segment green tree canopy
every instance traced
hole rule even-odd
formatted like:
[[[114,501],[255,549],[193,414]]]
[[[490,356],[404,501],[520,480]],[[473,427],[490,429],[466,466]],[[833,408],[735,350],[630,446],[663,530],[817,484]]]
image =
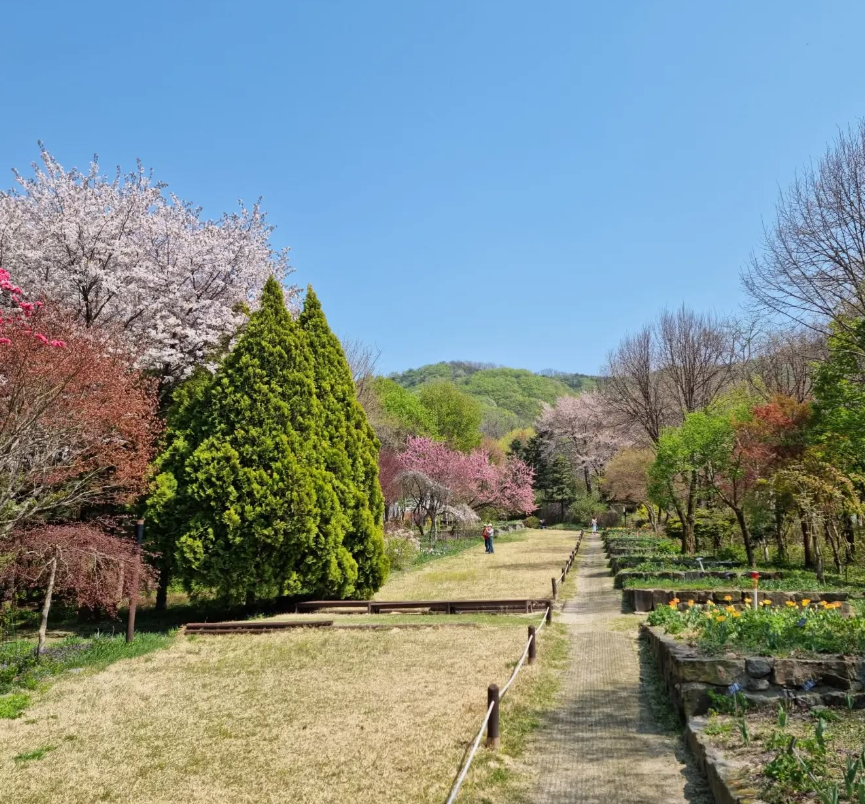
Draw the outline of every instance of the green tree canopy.
[[[480,426],[482,413],[480,404],[470,396],[461,392],[452,382],[434,382],[422,388],[419,393],[419,399],[431,422],[435,437],[446,442],[451,448],[466,452],[480,445],[481,439]]]
[[[402,443],[408,435],[433,437],[435,434],[430,415],[421,403],[418,396],[390,379],[382,377],[373,379],[372,389],[381,407],[384,426],[393,431],[395,441]]]
[[[325,469],[331,473],[340,504],[349,521],[343,542],[357,564],[357,576],[354,593],[360,597],[370,596],[381,587],[389,568],[385,554],[382,528],[384,501],[378,478],[378,442],[357,399],[350,369],[339,340],[331,331],[318,298],[309,286],[299,321],[312,355],[316,396],[323,412],[322,446]]]
[[[176,565],[187,584],[201,584],[234,601],[301,593],[342,597],[354,594],[359,566],[343,542],[352,522],[340,504],[336,477],[324,465],[330,446],[323,438],[325,411],[315,392],[315,364],[304,332],[285,307],[281,286],[271,277],[263,291],[260,309],[253,315],[240,339],[209,381],[202,381],[184,398],[165,435],[166,448],[155,464],[157,472],[147,514],[159,542],[172,548]]]

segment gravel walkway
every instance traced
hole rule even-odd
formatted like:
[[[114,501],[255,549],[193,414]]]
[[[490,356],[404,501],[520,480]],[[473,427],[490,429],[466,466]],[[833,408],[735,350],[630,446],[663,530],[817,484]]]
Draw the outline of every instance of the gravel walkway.
[[[699,774],[686,763],[680,739],[656,727],[640,684],[640,662],[635,628],[622,627],[622,593],[614,588],[599,535],[586,532],[579,558],[576,596],[555,619],[570,626],[571,662],[564,678],[558,704],[539,731],[532,752],[532,763],[540,774],[531,799],[536,804],[612,804],[616,801],[631,804],[695,804],[704,801]]]

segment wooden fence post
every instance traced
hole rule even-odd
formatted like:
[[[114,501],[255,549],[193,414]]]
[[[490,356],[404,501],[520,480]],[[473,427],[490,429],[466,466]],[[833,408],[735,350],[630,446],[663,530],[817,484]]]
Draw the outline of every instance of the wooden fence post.
[[[499,694],[499,687],[495,684],[490,684],[488,688],[488,707],[493,704],[487,726],[487,735],[486,746],[491,749],[496,750],[500,747],[499,717],[499,707],[500,703]]]
[[[557,600],[557,582],[556,578],[551,578],[552,588],[552,597],[553,601]]]
[[[537,650],[536,641],[536,627],[531,624],[528,628],[529,647],[528,652],[528,664],[531,665],[535,663]]]

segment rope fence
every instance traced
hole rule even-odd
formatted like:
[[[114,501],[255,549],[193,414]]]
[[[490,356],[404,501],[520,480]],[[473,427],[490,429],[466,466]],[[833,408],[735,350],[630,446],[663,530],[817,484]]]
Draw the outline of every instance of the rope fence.
[[[536,659],[537,637],[545,625],[552,621],[552,602],[538,625],[528,627],[528,639],[522,654],[509,679],[500,692],[497,685],[491,684],[488,689],[488,708],[473,743],[447,799],[445,804],[453,804],[467,775],[479,747],[485,731],[487,732],[487,746],[494,749],[499,748],[499,709],[500,703],[515,680],[526,660],[532,665]],[[553,592],[553,600],[556,599],[559,584],[564,582],[580,547],[583,535],[581,530],[575,547],[570,554],[558,579],[552,578]]]

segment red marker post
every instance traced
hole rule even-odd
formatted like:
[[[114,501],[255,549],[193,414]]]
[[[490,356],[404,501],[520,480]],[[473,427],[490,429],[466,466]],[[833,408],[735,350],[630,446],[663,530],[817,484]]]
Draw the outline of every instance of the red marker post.
[[[750,577],[752,581],[753,595],[753,607],[755,611],[758,609],[758,584],[760,573],[756,571],[750,571]]]

